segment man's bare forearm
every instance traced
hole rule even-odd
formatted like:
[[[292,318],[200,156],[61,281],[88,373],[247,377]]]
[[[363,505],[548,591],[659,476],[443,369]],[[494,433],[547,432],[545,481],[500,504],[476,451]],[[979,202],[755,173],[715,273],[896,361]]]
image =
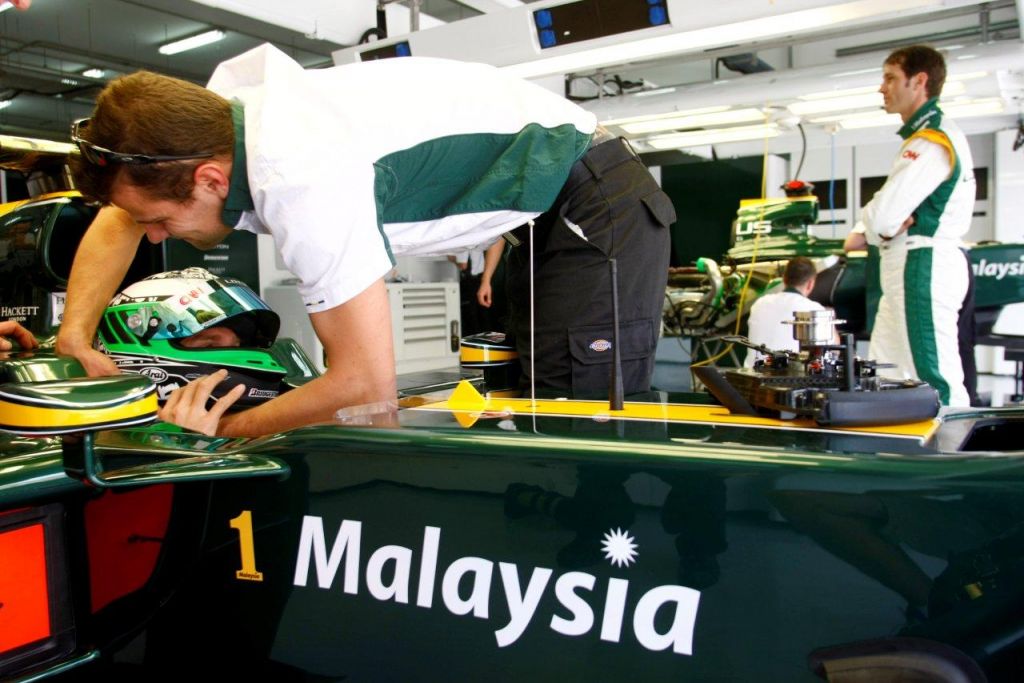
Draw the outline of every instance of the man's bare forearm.
[[[229,436],[254,436],[279,432],[306,424],[331,420],[339,409],[370,404],[384,404],[397,401],[396,374],[386,286],[382,280],[378,280],[350,301],[327,311],[311,314],[311,321],[326,353],[329,367],[324,375],[263,405],[222,418],[216,433]]]
[[[111,206],[100,210],[78,248],[69,280],[66,306],[57,341],[57,352],[76,356],[82,349],[90,347],[99,319],[132,262],[143,233],[126,212]]]
[[[372,379],[363,376],[347,382],[331,377],[330,372],[271,401],[260,406],[225,416],[221,419],[217,433],[221,436],[257,436],[282,432],[309,424],[331,421],[340,408],[376,404],[384,411],[389,404],[393,409],[397,404],[397,392],[393,372],[390,378],[376,377]]]

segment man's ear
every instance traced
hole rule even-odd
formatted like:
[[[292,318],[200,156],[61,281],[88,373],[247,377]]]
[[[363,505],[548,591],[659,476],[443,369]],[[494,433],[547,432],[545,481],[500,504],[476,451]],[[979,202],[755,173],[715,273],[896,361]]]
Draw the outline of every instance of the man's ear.
[[[229,169],[224,168],[222,162],[214,161],[203,162],[196,167],[194,173],[194,182],[197,188],[201,188],[205,190],[213,192],[218,198],[223,199],[227,197],[230,185]]]
[[[914,75],[913,79],[915,87],[917,87],[923,90],[927,89],[928,74],[925,72],[920,72]]]

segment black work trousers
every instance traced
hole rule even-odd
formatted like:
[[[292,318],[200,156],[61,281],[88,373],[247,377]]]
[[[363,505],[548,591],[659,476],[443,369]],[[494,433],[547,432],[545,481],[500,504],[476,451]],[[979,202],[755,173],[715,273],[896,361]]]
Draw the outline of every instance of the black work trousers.
[[[614,139],[591,147],[574,166],[553,207],[536,219],[533,232],[535,338],[533,359],[536,387],[548,394],[570,394],[576,397],[608,395],[613,343],[619,344],[625,393],[634,393],[649,390],[667,280],[670,245],[669,226],[676,220],[674,205],[624,140]],[[520,357],[526,386],[530,380],[530,230],[524,226],[514,232],[521,243],[510,251],[507,263],[511,329]],[[614,340],[609,258],[617,260],[620,339]]]

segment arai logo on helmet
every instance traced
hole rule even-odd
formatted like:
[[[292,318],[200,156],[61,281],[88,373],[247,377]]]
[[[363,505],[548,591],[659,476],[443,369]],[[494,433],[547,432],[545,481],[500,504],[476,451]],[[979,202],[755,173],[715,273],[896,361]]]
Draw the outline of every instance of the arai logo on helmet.
[[[597,339],[590,343],[589,346],[590,349],[596,352],[604,352],[612,348],[612,344],[610,341],[603,339]]]
[[[164,382],[168,377],[168,373],[160,367],[143,367],[138,373],[147,377],[157,384]]]

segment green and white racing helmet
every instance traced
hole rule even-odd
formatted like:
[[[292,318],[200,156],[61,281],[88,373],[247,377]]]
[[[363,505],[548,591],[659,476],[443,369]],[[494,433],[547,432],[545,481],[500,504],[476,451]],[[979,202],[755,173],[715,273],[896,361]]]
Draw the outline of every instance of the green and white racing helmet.
[[[155,382],[159,399],[164,400],[176,389],[201,376],[226,368],[228,375],[213,392],[213,398],[221,397],[238,384],[244,384],[247,389],[235,405],[252,406],[275,397],[286,388],[282,381],[287,371],[268,350],[278,334],[280,319],[257,294],[240,280],[215,276],[202,267],[155,274],[129,286],[114,297],[101,319],[98,329],[97,348],[109,355],[122,371],[145,375]],[[237,335],[241,346],[189,348],[182,341],[213,327],[227,327]]]

